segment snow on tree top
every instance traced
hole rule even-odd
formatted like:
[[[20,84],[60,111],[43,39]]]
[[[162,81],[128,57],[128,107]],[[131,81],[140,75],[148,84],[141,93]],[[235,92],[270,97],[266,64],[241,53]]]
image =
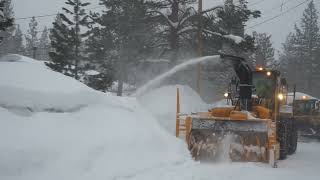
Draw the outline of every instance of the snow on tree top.
[[[85,74],[91,76],[99,75],[100,73],[100,72],[93,70],[89,70],[85,71]]]
[[[245,40],[242,38],[242,37],[230,34],[228,35],[224,35],[223,37],[227,38],[233,41],[234,43],[239,44]]]

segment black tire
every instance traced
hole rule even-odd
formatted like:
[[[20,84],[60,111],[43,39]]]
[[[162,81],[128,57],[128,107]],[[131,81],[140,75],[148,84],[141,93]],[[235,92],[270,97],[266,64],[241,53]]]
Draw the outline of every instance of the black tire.
[[[286,159],[288,152],[288,124],[286,119],[280,119],[279,123],[278,121],[278,126],[277,135],[278,141],[280,144],[280,160],[282,160]]]
[[[290,132],[289,130],[290,136],[289,143],[290,143],[288,151],[288,154],[291,155],[295,153],[297,149],[298,133],[296,124],[294,119],[292,119],[291,122],[292,122],[291,125]]]

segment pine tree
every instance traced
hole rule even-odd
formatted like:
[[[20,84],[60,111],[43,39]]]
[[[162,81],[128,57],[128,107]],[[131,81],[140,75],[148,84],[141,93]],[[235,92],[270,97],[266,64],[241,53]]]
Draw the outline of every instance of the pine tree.
[[[247,5],[247,1],[241,0],[226,0],[222,9],[218,9],[215,11],[210,13],[206,13],[207,16],[204,17],[204,30],[203,35],[204,51],[204,55],[210,55],[221,52],[247,58],[251,55],[254,50],[254,38],[246,34],[244,30],[247,22],[252,18],[256,18],[260,17],[260,11],[253,10],[249,9]],[[220,89],[226,87],[226,83],[233,75],[233,71],[231,67],[226,67],[206,66],[202,68],[207,72],[202,74],[207,74],[204,78],[215,84],[218,92],[226,89]],[[243,40],[239,43],[232,38],[229,37],[236,37]]]
[[[38,56],[37,54],[38,59],[48,61],[49,59],[50,44],[49,37],[49,30],[45,27],[42,32],[41,36],[39,40],[39,47],[37,52]]]
[[[256,48],[255,51],[256,61],[255,63],[256,67],[267,67],[276,68],[278,65],[274,58],[275,50],[273,47],[271,40],[271,35],[267,35],[266,33],[261,33],[253,32],[253,36],[255,39],[255,44]]]
[[[73,57],[69,44],[70,42],[68,41],[69,37],[69,31],[68,27],[64,24],[63,23],[60,14],[58,14],[54,22],[53,23],[53,27],[50,31],[50,35],[49,35],[51,46],[53,50],[49,52],[49,56],[51,60],[51,62],[45,64],[55,71],[62,73],[69,76],[72,76],[71,68],[70,67],[72,63],[73,62],[69,60]]]
[[[23,34],[19,26],[18,25],[15,31],[15,33],[12,39],[12,43],[13,47],[12,48],[11,53],[20,54],[24,54],[25,52],[25,48],[23,42]]]
[[[162,0],[158,6],[161,9],[155,10],[159,15],[158,19],[157,19],[162,27],[159,33],[159,47],[161,51],[160,56],[170,59],[172,65],[176,64],[178,59],[187,53],[188,57],[196,52],[193,48],[195,42],[190,39],[195,39],[195,35],[198,29],[198,24],[194,24],[193,20],[198,19],[199,16],[192,6],[197,0]]]
[[[287,66],[288,77],[295,83],[297,84],[298,89],[310,94],[316,95],[320,95],[316,89],[320,87],[316,87],[317,82],[320,80],[320,73],[319,69],[320,65],[320,62],[317,57],[319,53],[320,47],[320,34],[318,24],[318,17],[316,8],[312,0],[308,5],[304,12],[301,20],[300,27],[296,25],[294,29],[295,31],[294,33],[289,35],[287,41],[284,45],[284,52],[282,56],[282,60],[283,60],[282,64],[286,64]],[[296,72],[301,72],[298,77],[295,74]]]
[[[0,0],[0,31],[4,31],[8,30],[8,28],[13,26],[13,8],[11,2],[11,0]]]
[[[56,52],[54,53],[50,53],[50,57],[52,58],[52,62],[49,66],[58,71],[62,70],[66,67],[62,67],[67,64],[69,69],[66,73],[73,76],[75,79],[79,80],[81,71],[80,62],[85,59],[81,53],[82,50],[81,47],[83,44],[83,39],[88,36],[88,33],[83,33],[82,28],[86,28],[89,26],[88,17],[89,17],[86,12],[85,9],[86,6],[90,5],[90,3],[84,3],[80,0],[68,0],[64,3],[70,7],[70,9],[64,7],[62,8],[65,14],[59,14],[61,19],[59,23],[54,23],[54,29],[52,33],[51,39],[52,43],[52,48],[54,48]],[[67,48],[66,50],[60,49],[58,42],[62,41]],[[73,17],[68,19],[68,16]]]
[[[0,40],[0,54],[3,54],[8,53],[8,45],[10,40],[11,40],[14,29],[13,23],[14,21],[13,16],[13,12],[11,2],[11,0],[0,0],[0,31],[1,35]]]
[[[111,32],[105,28],[101,28],[95,27],[90,30],[90,34],[86,42],[86,47],[87,47],[86,51],[88,52],[88,59],[90,59],[90,66],[92,66],[87,69],[92,69],[100,72],[100,74],[92,76],[87,77],[87,81],[85,82],[88,86],[101,91],[105,92],[111,87],[114,80],[115,73],[114,70],[114,64],[113,59],[112,52],[114,48],[113,38]]]
[[[239,44],[233,42],[229,40],[229,42],[222,44],[224,45],[223,50],[227,53],[235,54],[244,56],[243,52],[253,50],[254,46],[254,39],[250,36],[245,34],[244,30],[247,22],[252,18],[256,18],[260,17],[261,12],[260,11],[252,10],[248,8],[248,2],[245,0],[226,0],[224,6],[224,10],[219,12],[218,16],[221,20],[219,22],[219,28],[223,30],[225,35],[226,34],[230,34],[238,36],[246,40]]]
[[[294,33],[289,33],[289,34],[286,39],[285,43],[282,44],[283,51],[280,55],[280,68],[282,73],[286,75],[289,80],[296,79],[295,75],[295,73],[290,72],[293,70],[293,72],[295,71],[297,63],[292,63],[297,61],[297,53],[295,45],[295,38],[296,38]]]
[[[39,45],[38,32],[38,22],[37,22],[35,17],[32,17],[32,18],[29,23],[29,28],[26,35],[25,34],[26,44],[26,55],[30,57],[37,58],[36,55],[37,50]]]
[[[116,64],[117,74],[117,78],[119,82],[118,91],[118,95],[121,96],[122,95],[123,83],[128,77],[128,66],[138,62],[139,60],[144,58],[144,56],[149,49],[152,44],[152,35],[153,29],[152,29],[154,22],[150,20],[149,11],[153,4],[152,2],[143,0],[139,1],[115,0],[100,0],[101,4],[105,6],[106,9],[99,20],[99,24],[107,31],[112,34],[112,41],[114,45],[113,57]]]
[[[314,93],[313,82],[314,84],[314,77],[315,73],[319,72],[318,68],[320,67],[320,63],[317,57],[316,56],[316,51],[319,50],[320,46],[320,37],[318,23],[318,17],[317,13],[318,13],[316,9],[313,1],[311,1],[308,5],[308,7],[303,14],[302,23],[301,21],[302,37],[302,44],[301,48],[304,53],[305,57],[305,66],[307,74],[306,73],[307,84],[307,88],[309,92]]]
[[[236,4],[231,0],[227,0],[224,5],[224,7],[219,6],[203,10],[202,14],[200,14],[194,10],[193,4],[198,1],[190,0],[172,0],[174,1],[163,0],[163,6],[159,13],[162,18],[162,23],[165,27],[164,34],[161,35],[167,38],[167,47],[164,48],[171,53],[171,60],[177,59],[181,50],[185,54],[192,51],[194,55],[199,44],[197,36],[201,33],[204,45],[203,48],[204,54],[211,54],[220,50],[223,42],[234,45],[231,47],[240,51],[253,49],[253,38],[244,35],[244,27],[246,22],[251,18],[256,18],[260,16],[260,12],[251,10],[247,6],[247,2],[244,0],[238,0]],[[246,40],[240,44],[235,43],[232,39],[224,35],[228,35],[231,34],[242,37]],[[199,26],[202,26],[202,32],[199,32]],[[169,13],[165,14],[163,13],[166,9]],[[166,41],[160,43],[166,45]]]

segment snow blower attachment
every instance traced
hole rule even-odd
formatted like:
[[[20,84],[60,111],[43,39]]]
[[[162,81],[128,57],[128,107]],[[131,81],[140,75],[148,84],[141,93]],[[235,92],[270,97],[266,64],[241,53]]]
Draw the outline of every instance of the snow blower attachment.
[[[287,86],[285,80],[280,78],[280,73],[277,71],[270,71],[263,69],[259,69],[253,72],[243,59],[238,57],[226,55],[221,55],[221,57],[231,63],[236,73],[238,80],[236,84],[238,91],[231,102],[235,102],[232,106],[220,107],[216,107],[206,112],[199,112],[188,115],[184,115],[180,113],[180,105],[179,88],[177,91],[177,101],[176,134],[177,137],[184,135],[190,151],[195,160],[204,161],[217,161],[226,159],[234,161],[268,162],[275,168],[277,159],[284,159],[287,154],[291,154],[295,152],[297,140],[293,134],[295,130],[294,125],[293,113],[288,113],[282,114],[279,107],[283,105]]]

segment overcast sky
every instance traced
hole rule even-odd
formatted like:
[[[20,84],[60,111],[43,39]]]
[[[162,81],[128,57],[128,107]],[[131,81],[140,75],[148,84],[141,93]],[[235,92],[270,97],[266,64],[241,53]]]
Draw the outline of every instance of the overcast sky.
[[[276,49],[281,50],[281,43],[283,43],[288,33],[292,30],[295,23],[298,23],[303,11],[307,7],[307,2],[299,7],[282,16],[271,21],[247,30],[248,33],[250,33],[254,30],[260,32],[265,32],[271,34],[274,45]],[[18,18],[23,17],[27,17],[40,15],[53,14],[59,12],[64,4],[65,0],[12,0],[14,6],[15,16]],[[250,7],[254,9],[260,10],[262,13],[262,17],[258,19],[252,20],[248,23],[248,28],[256,24],[268,19],[297,5],[307,0],[248,0]],[[38,21],[41,28],[45,26],[51,27],[52,22],[55,17],[47,17],[43,18],[38,18]],[[224,1],[222,0],[204,0],[204,9],[212,7]],[[25,31],[28,25],[29,19],[27,20],[17,20],[16,24],[20,24],[23,30]],[[92,3],[90,8],[98,6],[98,0],[86,0]],[[320,11],[320,0],[314,0],[315,3]]]

